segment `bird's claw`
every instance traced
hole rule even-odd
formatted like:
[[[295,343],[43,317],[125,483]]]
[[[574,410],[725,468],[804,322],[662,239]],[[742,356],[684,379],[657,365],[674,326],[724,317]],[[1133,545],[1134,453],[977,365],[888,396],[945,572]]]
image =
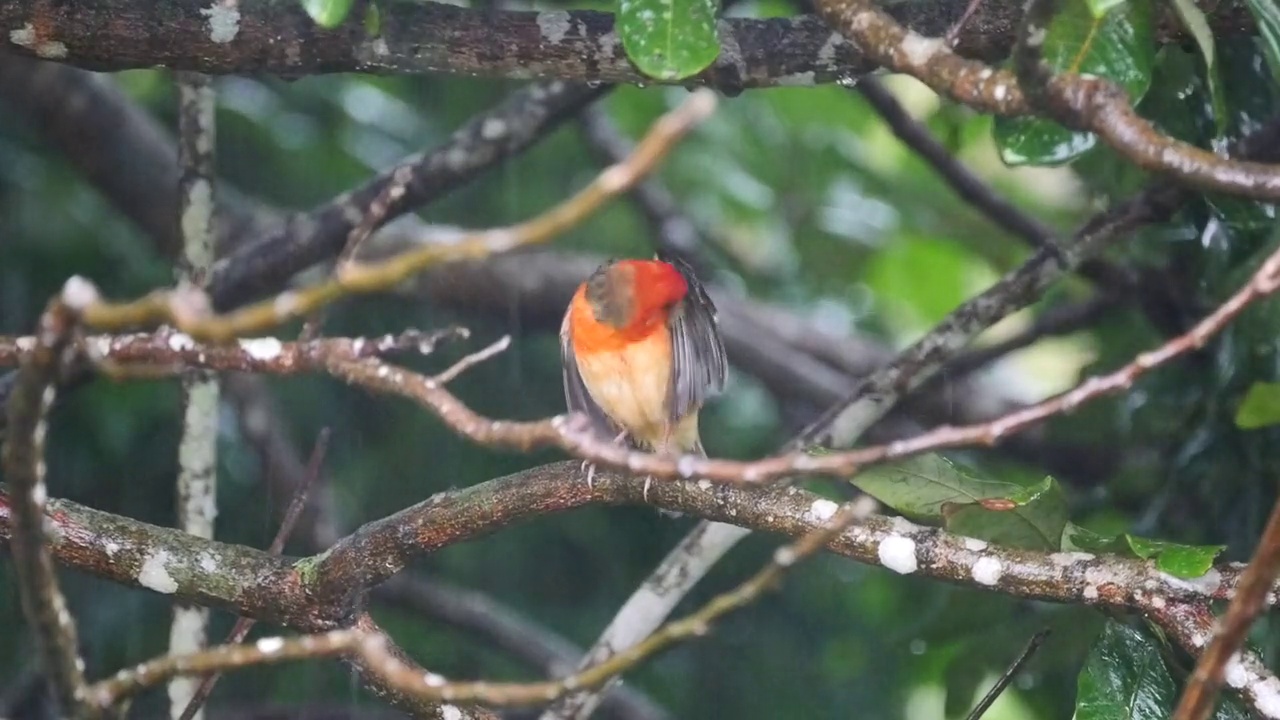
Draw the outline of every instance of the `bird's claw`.
[[[589,490],[593,490],[593,480],[596,469],[595,464],[588,460],[583,460],[580,471],[586,474],[586,480]]]
[[[645,482],[642,495],[644,502],[648,503],[648,493],[654,478],[652,475],[646,475]]]

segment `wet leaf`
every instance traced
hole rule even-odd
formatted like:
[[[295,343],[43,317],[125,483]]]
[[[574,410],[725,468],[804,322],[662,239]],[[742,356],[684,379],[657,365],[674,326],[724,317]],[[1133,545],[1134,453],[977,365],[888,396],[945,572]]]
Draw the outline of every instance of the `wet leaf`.
[[[1238,428],[1249,430],[1280,424],[1280,383],[1266,382],[1255,382],[1249,388],[1236,413],[1235,423]]]
[[[1065,4],[1050,24],[1044,46],[1044,59],[1054,70],[1093,75],[1113,80],[1126,90],[1132,103],[1137,103],[1149,89],[1155,55],[1151,9],[1148,3],[1126,3],[1117,5],[1100,17],[1093,14],[1090,3],[1083,0],[1072,0]],[[1093,148],[1097,141],[1093,134],[1070,130],[1050,120],[1029,117],[1009,118],[1000,117],[995,120],[993,133],[1003,161],[1008,165],[1060,165],[1073,159]]]
[[[1246,0],[1251,12],[1256,20],[1264,44],[1265,54],[1275,80],[1280,81],[1280,8],[1274,0]]]
[[[1064,549],[1116,554],[1143,559],[1154,559],[1157,569],[1179,578],[1192,579],[1203,576],[1212,566],[1214,560],[1226,547],[1222,545],[1195,546],[1139,537],[1128,534],[1107,537],[1069,523],[1064,533]]]
[[[1212,32],[1204,12],[1195,4],[1194,0],[1169,0],[1185,29],[1190,33],[1195,41],[1204,62],[1217,133],[1221,135],[1226,130],[1227,116],[1227,105]]]
[[[1158,645],[1139,631],[1115,622],[1108,622],[1088,656],[1083,670],[1079,675],[1075,714],[1075,720],[1165,720],[1170,716],[1175,696],[1174,682],[1163,662]]]
[[[663,80],[678,80],[698,73],[714,62],[720,50],[716,29],[717,0],[619,0],[618,27],[624,49],[629,59],[646,75]]]
[[[1033,486],[981,479],[939,455],[921,455],[895,463],[873,466],[852,479],[854,485],[913,520],[941,526],[955,533],[1012,547],[1035,549],[1059,549],[1067,517],[1066,499],[1058,484],[1051,477]]]
[[[343,23],[349,13],[354,0],[300,0],[303,8],[316,24],[324,28],[331,29]]]

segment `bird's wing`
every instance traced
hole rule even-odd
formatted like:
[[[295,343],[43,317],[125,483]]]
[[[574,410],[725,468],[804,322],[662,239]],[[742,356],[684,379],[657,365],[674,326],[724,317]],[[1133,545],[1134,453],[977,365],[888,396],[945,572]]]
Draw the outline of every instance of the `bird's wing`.
[[[672,309],[669,321],[673,363],[670,387],[670,417],[673,422],[677,422],[690,412],[699,409],[710,395],[723,389],[727,373],[727,361],[717,322],[717,311],[712,301],[690,267],[678,258],[664,256],[663,260],[675,266],[685,278],[688,288],[687,296]]]
[[[570,312],[566,312],[559,333],[562,362],[562,376],[566,405],[569,412],[578,412],[587,415],[596,431],[603,436],[611,436],[618,431],[617,427],[591,396],[580,374],[570,336]]]

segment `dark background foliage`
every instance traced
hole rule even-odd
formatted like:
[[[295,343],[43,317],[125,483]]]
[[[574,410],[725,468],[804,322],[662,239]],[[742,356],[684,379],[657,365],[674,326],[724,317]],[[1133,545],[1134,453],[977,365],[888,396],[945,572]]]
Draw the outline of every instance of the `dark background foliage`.
[[[901,347],[1029,254],[1027,248],[951,193],[930,168],[894,138],[857,92],[833,86],[755,90],[723,102],[717,116],[682,146],[658,174],[706,233],[717,281],[821,322],[835,333],[863,333]],[[962,716],[1035,630],[1056,630],[988,718],[1070,718],[1086,657],[1107,618],[1094,610],[1032,603],[823,557],[795,571],[780,591],[629,675],[630,682],[681,718],[934,718]],[[1253,308],[1203,352],[1143,379],[1125,397],[1097,402],[1050,424],[1049,441],[1071,440],[1115,459],[1113,473],[1060,477],[1075,523],[1105,533],[1126,531],[1193,544],[1225,544],[1227,558],[1246,560],[1275,497],[1276,429],[1238,429],[1234,416],[1251,384],[1280,380],[1274,306]],[[498,102],[516,83],[450,77],[336,75],[297,79],[218,78],[218,171],[231,185],[274,206],[303,209],[341,192],[413,151],[437,145],[466,118]],[[28,334],[46,299],[73,273],[91,277],[111,297],[131,297],[171,281],[172,271],[150,240],[124,218],[0,95],[0,334]],[[435,553],[411,570],[481,591],[585,646],[690,524],[638,507],[592,507],[544,517]],[[325,377],[270,379],[284,429],[304,455],[322,428],[332,428],[327,474],[345,528],[382,517],[441,490],[473,484],[557,457],[496,452],[465,442],[409,404],[371,396]],[[51,494],[160,525],[172,524],[180,413],[175,381],[116,384],[100,379],[72,394],[54,415],[49,449]],[[1101,204],[1136,191],[1146,177],[1099,143],[1056,167],[1071,140],[1043,124],[1012,127],[945,102],[906,77],[885,83],[957,156],[1025,210],[1067,233]],[[526,323],[520,313],[464,313],[403,297],[368,297],[342,303],[327,326],[329,334],[370,334],[459,323],[472,327],[474,344],[512,333],[512,349],[459,380],[456,393],[482,413],[530,420],[563,411],[554,326]],[[1203,63],[1195,45],[1115,49],[1136,62],[1143,114],[1174,135],[1205,146],[1254,127],[1276,113],[1275,82],[1262,42],[1220,42],[1216,55],[1224,106],[1216,115]],[[1195,316],[1223,300],[1273,245],[1274,207],[1210,197],[1189,202],[1172,220],[1122,241],[1111,258],[1165,277]],[[586,182],[599,167],[573,122],[538,145],[422,211],[427,221],[477,227],[509,223],[532,215]],[[1086,374],[1114,368],[1162,338],[1133,302],[1119,302],[1091,327],[1008,356],[983,371],[986,393],[1030,400],[1069,386]],[[164,597],[66,573],[92,676],[161,652],[168,642],[169,604]],[[787,402],[737,370],[726,392],[704,415],[703,434],[711,455],[744,458],[767,454],[797,428]],[[219,540],[265,547],[276,530],[276,508],[265,500],[263,466],[226,407],[219,437]],[[374,614],[420,662],[454,677],[534,678],[536,673],[466,633],[406,612],[375,605]],[[313,662],[229,675],[211,698],[211,712],[262,702],[375,705],[336,663]],[[644,257],[652,251],[651,232],[633,206],[621,200],[555,242],[555,250]],[[0,568],[0,675],[15,681],[34,665],[32,639],[25,631],[11,567]],[[633,137],[686,93],[679,87],[620,88],[601,105]],[[109,77],[168,128],[176,127],[175,96],[168,72],[142,69]],[[689,610],[766,561],[775,539],[752,536],[681,605]],[[1041,481],[1045,469],[991,452],[954,453],[986,477],[1024,484]],[[1074,278],[984,338],[989,343],[1093,292]],[[1129,0],[1119,21],[1139,36],[1151,33],[1146,2]],[[164,714],[164,692],[151,692],[136,705],[136,717]],[[739,3],[737,14],[788,13],[778,2]],[[441,367],[468,347],[454,344],[423,366]],[[235,618],[214,612],[211,636],[224,635]],[[1264,621],[1253,636],[1268,651],[1275,639]]]

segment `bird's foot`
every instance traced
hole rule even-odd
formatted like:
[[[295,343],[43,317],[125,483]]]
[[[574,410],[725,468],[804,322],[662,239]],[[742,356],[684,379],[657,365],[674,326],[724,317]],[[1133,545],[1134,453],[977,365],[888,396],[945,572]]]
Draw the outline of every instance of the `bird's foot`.
[[[589,490],[593,490],[593,480],[596,469],[595,464],[588,460],[584,460],[581,465],[580,471],[586,474],[586,480]]]
[[[648,493],[654,479],[653,475],[647,475],[645,478],[645,482],[642,495],[644,502],[648,503]]]

